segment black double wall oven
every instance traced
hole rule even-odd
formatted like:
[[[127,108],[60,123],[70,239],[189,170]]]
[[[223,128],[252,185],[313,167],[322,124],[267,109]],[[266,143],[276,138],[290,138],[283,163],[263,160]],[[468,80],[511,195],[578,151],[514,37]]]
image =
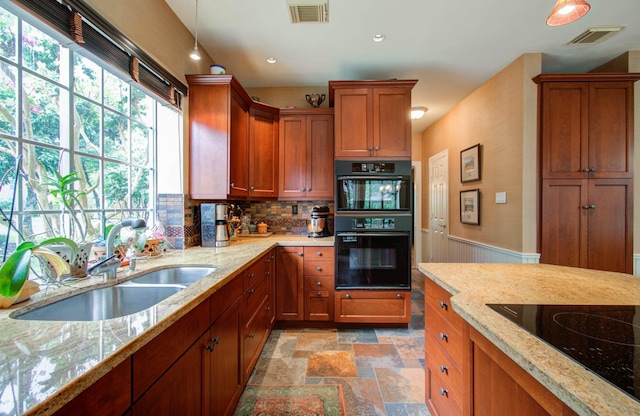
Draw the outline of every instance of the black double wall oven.
[[[336,271],[336,289],[411,289],[411,262],[412,204],[411,162],[407,160],[382,162],[374,161],[341,161],[335,161],[336,187],[335,221]]]

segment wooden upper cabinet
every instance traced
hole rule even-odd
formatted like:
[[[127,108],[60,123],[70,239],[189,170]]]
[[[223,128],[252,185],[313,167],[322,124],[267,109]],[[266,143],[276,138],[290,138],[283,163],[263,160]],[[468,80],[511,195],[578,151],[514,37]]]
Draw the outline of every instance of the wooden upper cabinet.
[[[248,160],[248,170],[249,180],[249,187],[248,196],[259,198],[275,198],[278,194],[278,127],[279,119],[277,111],[273,112],[255,108],[251,108],[250,115],[250,126]]]
[[[189,86],[190,164],[190,194],[193,199],[262,198],[277,198],[278,182],[278,129],[279,109],[263,103],[254,102],[246,91],[232,75],[186,75]]]
[[[573,75],[543,74],[534,79],[539,85],[540,117],[541,169],[543,178],[589,178],[593,179],[616,178],[632,178],[633,104],[633,81],[638,78],[635,74],[583,74]]]
[[[333,176],[334,161],[333,118],[333,109],[326,109],[307,109],[281,110],[279,142],[279,199],[313,200],[326,199],[333,199],[334,195]]]
[[[335,107],[335,159],[411,159],[411,122],[410,118],[411,98],[411,91],[417,80],[391,80],[387,81],[329,81],[329,105]]]

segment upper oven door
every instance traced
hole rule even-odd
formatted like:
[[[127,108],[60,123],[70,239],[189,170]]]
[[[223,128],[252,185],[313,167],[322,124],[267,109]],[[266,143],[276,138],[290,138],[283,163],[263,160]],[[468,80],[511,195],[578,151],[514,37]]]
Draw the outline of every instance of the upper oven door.
[[[388,177],[382,176],[341,176],[337,177],[337,187],[336,212],[349,212],[360,211],[364,212],[377,211],[411,211],[411,190],[410,177]]]

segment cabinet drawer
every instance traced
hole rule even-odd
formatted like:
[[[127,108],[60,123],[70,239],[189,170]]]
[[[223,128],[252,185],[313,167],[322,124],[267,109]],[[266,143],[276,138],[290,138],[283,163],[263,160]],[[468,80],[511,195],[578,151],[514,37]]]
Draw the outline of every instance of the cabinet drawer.
[[[410,291],[377,290],[343,290],[335,292],[334,316],[335,322],[370,323],[409,323],[411,320],[411,295]]]
[[[264,343],[268,334],[268,314],[266,308],[266,299],[265,303],[261,304],[258,311],[248,323],[244,330],[244,337],[242,345],[243,351],[243,358],[244,380],[248,380],[252,370],[259,357],[261,347]]]
[[[461,332],[457,330],[441,317],[442,316],[430,307],[425,307],[425,324],[426,330],[425,337],[434,337],[436,343],[442,347],[456,363],[460,364],[462,363],[463,347],[463,341]]]
[[[425,277],[425,301],[426,305],[429,305],[447,321],[459,331],[461,332],[464,324],[464,322],[460,316],[451,308],[450,300],[451,294],[447,291],[431,280]]]
[[[243,295],[243,303],[245,323],[252,319],[254,315],[259,312],[259,308],[268,296],[268,291],[267,278],[263,277],[262,279],[248,289]]]
[[[307,276],[334,276],[334,271],[335,265],[333,261],[318,260],[314,259],[310,260],[305,258],[303,267],[304,275]]]
[[[244,271],[244,290],[248,289],[248,288],[262,277],[268,272],[269,262],[268,256],[265,256],[255,262]]]
[[[433,416],[453,416],[462,415],[462,407],[460,399],[457,392],[440,377],[440,372],[430,361],[428,357],[425,368],[426,375],[425,398],[430,411]]]
[[[315,291],[305,291],[305,319],[312,321],[333,321],[333,291],[324,291],[319,290]]]
[[[303,251],[305,260],[315,259],[320,260],[324,260],[333,261],[335,257],[334,258],[335,247],[331,246],[315,246],[317,247],[310,246],[306,246]]]
[[[425,349],[428,361],[433,365],[432,371],[439,373],[441,379],[445,380],[447,383],[454,391],[459,392],[463,391],[463,379],[460,367],[460,363],[455,362],[445,351],[439,344],[438,340],[429,334],[425,334]]]
[[[304,278],[305,282],[304,286],[305,290],[312,291],[319,290],[324,291],[328,290],[333,291],[335,288],[335,279],[333,275],[329,276],[305,276]]]

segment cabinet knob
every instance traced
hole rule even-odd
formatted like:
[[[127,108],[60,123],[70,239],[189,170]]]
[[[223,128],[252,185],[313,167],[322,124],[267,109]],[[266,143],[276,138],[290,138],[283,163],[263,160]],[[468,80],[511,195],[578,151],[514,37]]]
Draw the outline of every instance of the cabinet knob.
[[[447,309],[448,307],[447,303],[446,303],[442,301],[440,301],[439,304],[440,308],[443,309]]]
[[[322,256],[322,252],[317,252],[317,256]]]
[[[249,338],[254,339],[255,337],[254,333],[250,333],[248,336]]]
[[[351,295],[347,294],[346,293],[345,298],[349,299],[347,298],[350,298],[350,296]]]
[[[444,389],[445,388],[440,388],[440,393],[443,397],[444,396],[448,397],[448,390]]]
[[[448,337],[447,334],[440,332],[439,336],[440,340],[447,341],[448,341]]]
[[[251,186],[250,189],[251,191],[255,191],[255,187],[253,186]]]
[[[442,373],[448,373],[448,368],[446,366],[442,365],[440,365],[439,368]]]
[[[248,278],[253,278],[254,277],[254,273],[250,273],[248,276]]]
[[[588,168],[584,168],[583,171],[585,173],[589,173],[590,171],[590,169]]]
[[[266,306],[266,310],[269,311],[270,311],[271,307],[270,309],[270,306]]]
[[[250,294],[252,294],[256,291],[253,289],[249,289],[248,292]]]
[[[319,265],[316,269],[318,270],[316,271],[322,271],[322,269]]]
[[[590,205],[589,209],[590,208],[591,209],[595,209],[596,207],[596,205],[592,205],[594,204]]]
[[[318,285],[316,286],[321,286],[321,282],[319,281],[318,280],[316,284]]]
[[[308,192],[310,192],[312,189],[313,188],[309,187],[305,190]]]
[[[379,151],[379,147],[377,145],[375,148],[375,151]]]
[[[267,271],[266,270],[265,275],[269,276],[267,275],[270,275],[270,273],[271,272]]]
[[[233,181],[230,185],[230,187],[233,187],[231,188],[235,187],[235,183]]]
[[[303,256],[303,252],[298,252],[298,256],[302,257]]]
[[[318,298],[319,297],[321,296],[321,292],[319,290],[317,293]]]
[[[396,297],[397,299],[401,299],[402,297],[402,295],[401,294],[397,294]]]
[[[596,172],[596,168],[594,167],[593,166],[590,170],[590,172]]]
[[[374,150],[372,149],[374,148],[370,146],[368,149],[370,151]]]
[[[590,208],[589,205],[585,205],[581,207],[584,209],[589,209]]]
[[[303,188],[300,189],[301,192],[304,192],[305,190],[304,186]]]

